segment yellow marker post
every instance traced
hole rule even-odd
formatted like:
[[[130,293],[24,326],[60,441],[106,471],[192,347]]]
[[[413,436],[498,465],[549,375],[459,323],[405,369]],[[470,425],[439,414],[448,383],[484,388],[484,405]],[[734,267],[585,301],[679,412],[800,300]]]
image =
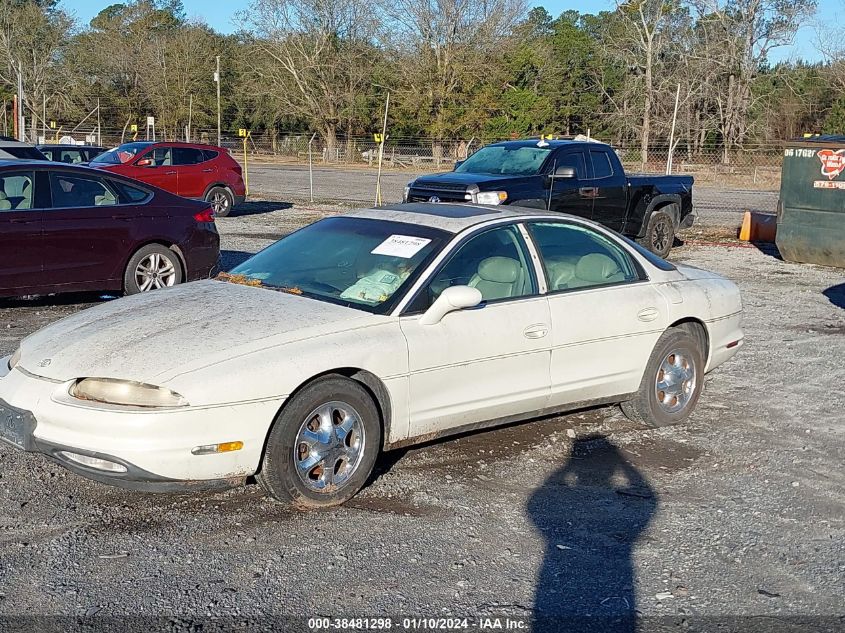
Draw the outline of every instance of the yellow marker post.
[[[244,128],[240,128],[238,131],[238,136],[243,138],[243,147],[244,157],[243,170],[245,189],[245,195],[249,195],[248,166],[248,158],[247,143],[251,135],[250,131]]]

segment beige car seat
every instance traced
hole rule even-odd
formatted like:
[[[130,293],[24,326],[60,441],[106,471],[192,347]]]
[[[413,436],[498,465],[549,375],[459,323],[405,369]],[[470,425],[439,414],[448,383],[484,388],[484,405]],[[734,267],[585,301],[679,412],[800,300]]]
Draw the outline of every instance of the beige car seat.
[[[478,265],[477,272],[470,280],[468,285],[479,290],[485,300],[491,300],[507,298],[523,294],[524,276],[521,265],[517,260],[504,257],[494,256],[482,260]]]
[[[12,209],[12,203],[8,200],[6,194],[0,190],[0,211],[4,210],[8,210]]]
[[[573,288],[608,284],[626,280],[625,274],[614,260],[608,256],[598,253],[590,253],[580,258],[575,268],[573,277],[568,283],[567,287]]]
[[[573,261],[566,259],[561,258],[546,260],[546,271],[548,279],[548,287],[550,291],[554,291],[567,288],[570,281],[574,278],[577,258]]]

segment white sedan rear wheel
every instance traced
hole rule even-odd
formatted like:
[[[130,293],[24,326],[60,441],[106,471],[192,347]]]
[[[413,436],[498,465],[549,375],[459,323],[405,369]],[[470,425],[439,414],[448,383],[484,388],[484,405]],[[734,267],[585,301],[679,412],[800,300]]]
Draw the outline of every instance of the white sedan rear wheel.
[[[634,398],[620,405],[628,419],[654,427],[668,426],[684,421],[692,412],[701,393],[705,361],[701,343],[703,339],[694,328],[701,328],[693,324],[685,324],[669,329],[660,337],[651,355],[638,391]]]

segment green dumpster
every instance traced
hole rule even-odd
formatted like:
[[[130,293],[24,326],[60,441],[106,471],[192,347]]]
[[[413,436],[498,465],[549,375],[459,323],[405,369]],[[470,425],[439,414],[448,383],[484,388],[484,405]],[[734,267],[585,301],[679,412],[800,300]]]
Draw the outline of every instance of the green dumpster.
[[[789,261],[812,263],[845,268],[845,136],[828,136],[805,137],[785,145],[777,224],[776,244],[783,258]]]

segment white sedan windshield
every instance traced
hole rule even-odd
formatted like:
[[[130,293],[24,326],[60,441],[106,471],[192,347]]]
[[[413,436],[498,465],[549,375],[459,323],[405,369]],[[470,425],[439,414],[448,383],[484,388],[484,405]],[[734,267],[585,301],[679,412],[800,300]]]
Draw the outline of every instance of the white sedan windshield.
[[[442,231],[423,226],[361,218],[336,217],[319,221],[282,239],[220,277],[224,280],[271,288],[381,313],[389,311],[402,292],[440,249],[448,235]]]

